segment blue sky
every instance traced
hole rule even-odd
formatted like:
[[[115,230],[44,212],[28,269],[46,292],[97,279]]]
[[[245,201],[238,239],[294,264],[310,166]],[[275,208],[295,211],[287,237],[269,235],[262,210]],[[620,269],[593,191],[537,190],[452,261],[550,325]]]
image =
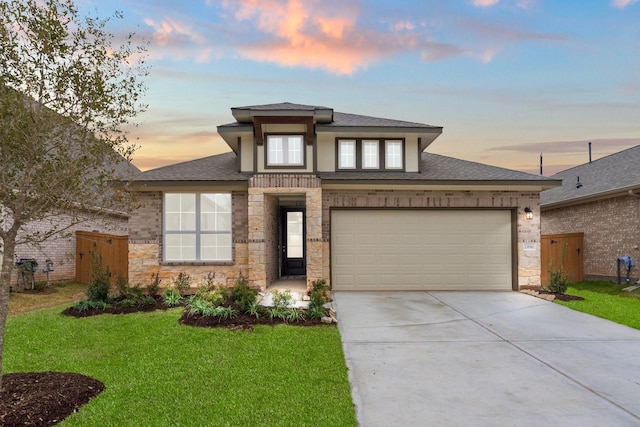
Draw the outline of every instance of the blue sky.
[[[540,153],[544,155],[544,175],[588,161],[587,143],[592,140],[594,159],[640,144],[640,0],[467,0],[455,1],[375,0],[116,0],[110,1],[78,0],[81,11],[105,16],[119,9],[126,17],[112,29],[117,33],[132,31],[149,41],[148,111],[139,117],[140,124],[132,133],[140,147],[133,160],[142,170],[227,151],[215,127],[232,121],[230,107],[289,101],[330,107],[338,111],[419,122],[445,127],[442,135],[428,148],[432,152],[509,168],[537,173]]]

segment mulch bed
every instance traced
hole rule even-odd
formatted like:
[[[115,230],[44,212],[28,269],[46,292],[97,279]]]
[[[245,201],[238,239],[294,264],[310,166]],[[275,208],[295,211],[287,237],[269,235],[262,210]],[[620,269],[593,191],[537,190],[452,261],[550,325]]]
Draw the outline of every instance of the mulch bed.
[[[75,412],[92,398],[100,394],[105,388],[104,384],[97,380],[77,373],[47,372],[38,373],[15,373],[3,375],[3,387],[0,391],[0,426],[52,426],[60,422]]]
[[[222,319],[217,317],[211,316],[192,315],[185,311],[179,320],[181,324],[200,327],[220,327],[235,330],[253,330],[254,325],[266,325],[273,326],[277,324],[288,324],[298,326],[313,326],[324,325],[319,319],[307,319],[290,322],[286,322],[281,319],[269,319],[264,313],[257,319],[253,316],[239,312],[235,317],[227,319]]]
[[[129,307],[125,307],[117,305],[110,306],[104,309],[94,308],[83,311],[79,311],[72,306],[64,310],[61,314],[80,318],[103,314],[127,314],[141,312],[150,312],[158,310],[166,310],[170,307],[164,304],[161,297],[156,297],[153,304],[137,305]]]
[[[550,294],[555,296],[557,300],[566,301],[580,301],[584,300],[584,298],[580,296],[566,294],[560,293],[556,293],[548,291],[542,290],[538,290],[539,295],[540,294]]]

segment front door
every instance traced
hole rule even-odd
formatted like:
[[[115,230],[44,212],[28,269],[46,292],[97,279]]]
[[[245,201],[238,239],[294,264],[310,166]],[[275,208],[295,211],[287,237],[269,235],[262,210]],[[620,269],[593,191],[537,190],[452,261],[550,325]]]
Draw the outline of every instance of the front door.
[[[305,212],[304,208],[281,208],[281,226],[282,234],[281,238],[282,258],[282,270],[281,275],[306,275],[305,250],[305,227]]]

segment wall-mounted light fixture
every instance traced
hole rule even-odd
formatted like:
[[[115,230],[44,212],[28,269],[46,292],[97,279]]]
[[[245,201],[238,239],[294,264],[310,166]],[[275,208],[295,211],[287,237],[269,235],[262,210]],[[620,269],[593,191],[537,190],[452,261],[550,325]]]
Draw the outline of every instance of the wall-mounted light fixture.
[[[533,219],[533,212],[530,207],[526,207],[525,206],[524,211],[526,215],[526,219],[529,220]]]

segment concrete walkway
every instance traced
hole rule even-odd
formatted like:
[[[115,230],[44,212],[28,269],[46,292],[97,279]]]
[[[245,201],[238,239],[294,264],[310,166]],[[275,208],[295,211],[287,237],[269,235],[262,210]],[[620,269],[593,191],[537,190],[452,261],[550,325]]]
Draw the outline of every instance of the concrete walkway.
[[[367,293],[333,292],[358,421],[363,426],[640,426],[640,331],[588,315],[527,295],[515,292],[439,292]]]

